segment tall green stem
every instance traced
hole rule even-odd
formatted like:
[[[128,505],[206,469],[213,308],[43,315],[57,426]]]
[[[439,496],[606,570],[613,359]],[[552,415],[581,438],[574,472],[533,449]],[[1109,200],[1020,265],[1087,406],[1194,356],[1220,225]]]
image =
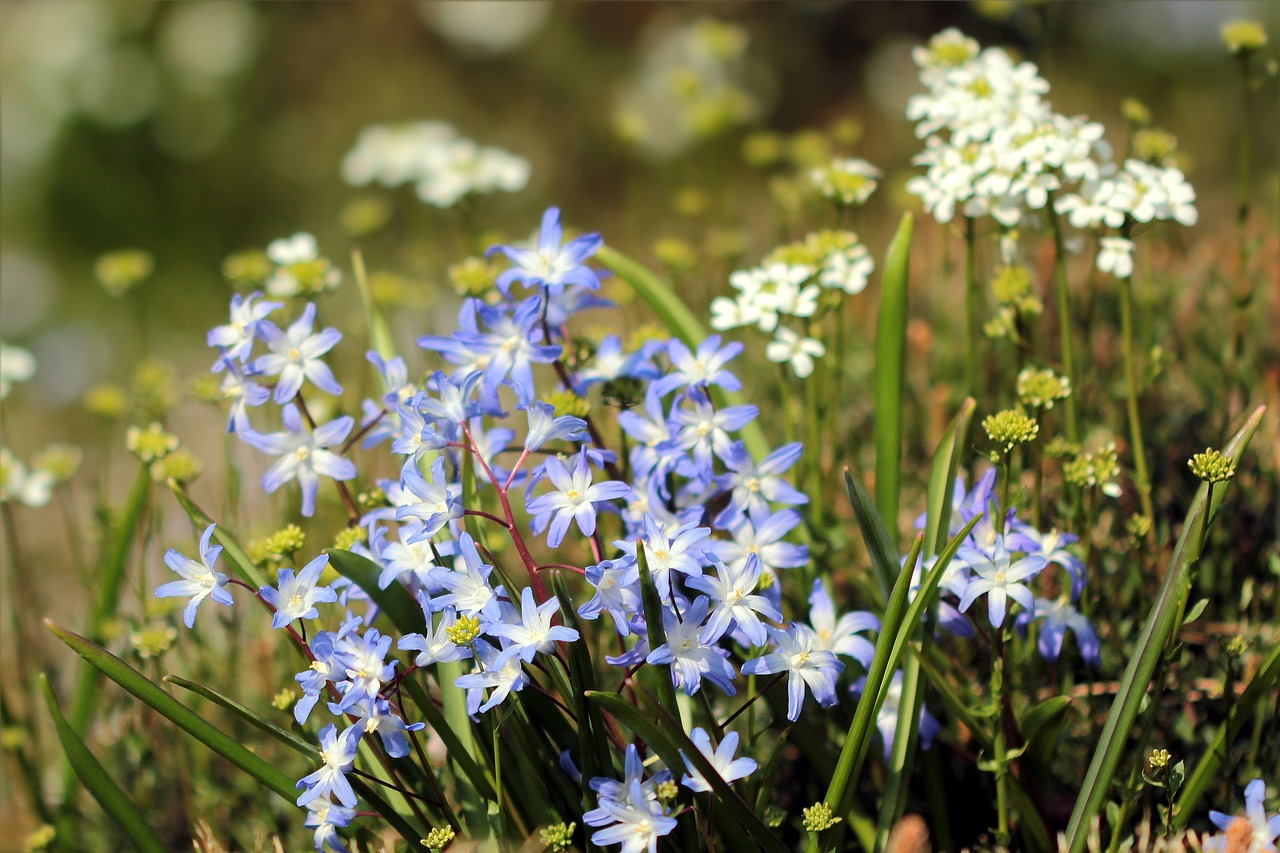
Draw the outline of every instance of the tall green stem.
[[[1152,522],[1149,538],[1154,545],[1155,518],[1138,402],[1139,391],[1135,355],[1135,336],[1133,327],[1132,284],[1131,277],[1121,280],[1121,314],[1128,417],[1134,458],[1135,478],[1144,515]]]
[[[1004,630],[1002,626],[994,634],[993,664],[991,682],[993,709],[993,746],[996,780],[998,825],[996,835],[998,844],[1007,846],[1011,840],[1008,783],[1008,760],[1004,719],[1004,674],[1005,652]]]
[[[980,359],[981,319],[979,315],[981,310],[981,297],[977,277],[976,254],[976,230],[974,220],[966,216],[965,223],[965,294],[967,335],[967,350],[965,384],[965,391],[967,395],[976,397],[976,393]]]
[[[1237,253],[1236,288],[1233,297],[1233,313],[1224,370],[1229,396],[1229,407],[1234,408],[1232,399],[1238,380],[1238,362],[1245,331],[1245,309],[1251,295],[1246,272],[1248,253],[1246,229],[1250,206],[1251,147],[1252,125],[1249,84],[1250,52],[1242,51],[1239,55],[1241,78],[1241,120],[1237,168],[1236,203],[1236,247]]]
[[[1060,222],[1054,207],[1054,201],[1051,196],[1046,206],[1052,233],[1054,248],[1054,267],[1062,367],[1064,374],[1071,384],[1071,394],[1064,400],[1065,426],[1068,442],[1078,442],[1078,425],[1075,402],[1078,391],[1076,384],[1074,369],[1071,320],[1064,243]]]

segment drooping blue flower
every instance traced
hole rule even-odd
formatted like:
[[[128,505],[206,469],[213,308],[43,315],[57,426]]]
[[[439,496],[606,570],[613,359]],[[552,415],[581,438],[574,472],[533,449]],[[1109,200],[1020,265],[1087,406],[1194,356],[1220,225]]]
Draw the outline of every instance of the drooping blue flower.
[[[745,778],[754,772],[758,766],[756,761],[748,757],[734,758],[739,745],[740,737],[736,731],[726,732],[718,747],[712,745],[709,734],[699,726],[690,733],[690,738],[701,753],[706,757],[723,781],[730,783]],[[713,789],[704,776],[682,751],[681,756],[685,761],[687,772],[681,780],[681,784],[696,792],[709,792]]]
[[[342,394],[342,387],[322,359],[341,339],[342,335],[336,328],[330,327],[313,334],[316,306],[309,302],[302,315],[285,332],[268,320],[262,320],[258,327],[258,333],[267,344],[271,352],[256,359],[253,363],[255,371],[268,376],[278,376],[274,399],[278,404],[285,404],[296,396],[305,380],[309,380],[318,388],[332,394]]]
[[[183,615],[185,626],[193,629],[198,607],[205,598],[209,597],[221,604],[230,606],[235,602],[225,586],[228,582],[228,576],[215,570],[214,565],[222,550],[222,546],[210,544],[216,525],[212,524],[205,529],[200,541],[201,562],[197,562],[173,549],[169,549],[164,556],[164,563],[184,579],[163,584],[155,590],[156,597],[186,597],[190,599],[184,608]]]
[[[297,479],[302,492],[302,515],[309,517],[314,514],[315,501],[321,475],[340,481],[352,480],[357,474],[356,465],[327,448],[341,444],[350,432],[354,423],[351,417],[345,416],[316,427],[314,431],[307,430],[296,408],[290,404],[283,409],[284,432],[265,434],[247,429],[241,434],[245,442],[269,455],[280,457],[262,477],[262,486],[267,493],[272,493],[291,480]]]
[[[512,262],[513,266],[498,276],[496,285],[504,294],[508,294],[511,283],[520,282],[529,287],[543,286],[551,288],[559,288],[570,285],[582,285],[597,291],[600,285],[598,274],[586,265],[585,261],[594,255],[603,243],[601,236],[594,232],[581,235],[562,246],[563,233],[559,208],[551,207],[544,212],[535,248],[524,248],[507,245],[493,246],[486,254],[490,256],[500,252]]]
[[[297,619],[316,619],[320,616],[315,604],[337,601],[337,595],[330,587],[317,585],[329,562],[329,555],[323,554],[314,559],[295,576],[292,569],[282,568],[278,570],[278,587],[264,586],[259,591],[259,596],[274,608],[273,627],[277,629],[284,628]]]
[[[1056,663],[1059,659],[1067,630],[1074,633],[1083,659],[1092,666],[1099,666],[1101,649],[1099,639],[1091,623],[1066,598],[1050,599],[1036,597],[1034,610],[1025,610],[1018,616],[1017,626],[1023,630],[1033,621],[1041,621],[1038,642],[1038,650],[1049,663]]]
[[[357,803],[357,798],[346,776],[353,768],[360,739],[364,732],[363,725],[352,725],[338,735],[335,724],[330,724],[320,731],[320,755],[323,766],[298,782],[297,787],[306,789],[297,801],[297,805],[303,806],[322,797],[336,797],[345,807],[354,808]]]
[[[816,648],[812,631],[802,624],[794,623],[784,629],[769,628],[769,634],[778,650],[743,663],[742,672],[749,675],[764,675],[788,672],[788,719],[794,722],[798,719],[803,706],[806,685],[821,707],[830,707],[837,702],[836,681],[844,666],[832,652]]]
[[[584,419],[568,415],[555,416],[555,408],[547,403],[536,400],[523,407],[527,411],[528,429],[524,442],[524,448],[531,452],[539,450],[548,440],[559,440],[579,442],[587,439],[587,425]]]
[[[543,468],[556,489],[528,502],[527,509],[533,516],[533,531],[539,535],[549,527],[548,541],[549,547],[558,547],[563,540],[571,522],[575,522],[583,535],[590,536],[595,533],[597,512],[596,504],[626,498],[630,492],[630,486],[620,481],[593,482],[586,451],[578,453],[575,467],[572,473],[556,456],[548,458]]]
[[[294,716],[299,725],[305,723],[324,689],[330,683],[343,687],[348,683],[346,673],[352,657],[344,651],[341,644],[345,637],[359,627],[363,620],[359,617],[354,617],[343,624],[337,632],[319,631],[308,642],[314,660],[309,668],[296,675],[295,679],[303,689],[303,695],[295,705]]]
[[[315,829],[314,837],[315,849],[320,853],[326,848],[332,853],[349,853],[349,849],[343,844],[337,833],[337,828],[346,828],[357,815],[356,810],[334,803],[327,799],[315,799],[307,804],[308,813],[304,826]]]
[[[1024,522],[1014,519],[1007,541],[1008,547],[1012,550],[1025,552],[1030,555],[1043,557],[1048,563],[1061,566],[1071,577],[1071,601],[1078,600],[1086,582],[1086,567],[1084,561],[1065,547],[1079,541],[1077,535],[1052,530],[1046,533],[1042,533]]]
[[[508,656],[499,664],[500,650],[484,640],[477,640],[474,645],[479,659],[477,669],[456,679],[455,685],[467,690],[467,707],[469,715],[484,713],[504,701],[512,691],[519,692],[529,682],[519,655]],[[487,700],[483,699],[486,688],[491,691]]]

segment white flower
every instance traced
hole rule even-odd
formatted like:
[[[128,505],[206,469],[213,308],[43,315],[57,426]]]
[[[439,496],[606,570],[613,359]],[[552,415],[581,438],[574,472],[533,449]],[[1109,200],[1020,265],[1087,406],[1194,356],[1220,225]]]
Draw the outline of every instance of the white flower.
[[[1130,277],[1133,271],[1133,264],[1132,253],[1134,246],[1132,241],[1122,238],[1101,238],[1101,248],[1096,261],[1098,270],[1111,274],[1118,278],[1126,279]]]
[[[12,500],[31,507],[41,507],[49,502],[54,481],[51,472],[39,469],[28,472],[25,465],[20,461],[6,448],[0,447],[0,504]]]
[[[29,380],[34,375],[36,368],[36,362],[34,358],[27,350],[6,344],[0,340],[0,400],[7,398],[13,383]]]
[[[775,334],[775,340],[766,346],[766,357],[771,361],[782,364],[789,363],[797,377],[804,378],[812,373],[814,366],[813,358],[825,356],[825,347],[821,342],[812,338],[802,337],[787,327],[778,327]]]
[[[858,244],[850,248],[835,252],[825,258],[823,267],[819,275],[819,282],[824,287],[841,290],[850,295],[858,294],[866,288],[870,275],[874,268],[874,261],[864,246]]]

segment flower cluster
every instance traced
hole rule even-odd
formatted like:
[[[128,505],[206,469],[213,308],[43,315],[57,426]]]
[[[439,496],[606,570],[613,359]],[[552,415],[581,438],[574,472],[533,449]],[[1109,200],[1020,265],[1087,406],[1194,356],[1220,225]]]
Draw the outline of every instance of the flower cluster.
[[[527,184],[530,172],[528,160],[496,147],[482,146],[458,133],[452,125],[441,121],[421,121],[395,125],[371,125],[362,130],[353,149],[347,153],[342,163],[342,176],[350,185],[361,186],[376,182],[388,188],[412,183],[421,201],[442,208],[451,207],[465,196],[520,191]]]
[[[927,168],[926,174],[910,179],[907,190],[921,197],[927,210],[940,222],[949,222],[959,209],[967,218],[991,217],[1005,229],[1036,223],[1037,214],[1050,204],[1076,228],[1121,230],[1129,224],[1171,219],[1187,226],[1196,223],[1195,192],[1177,167],[1129,159],[1119,166],[1114,161],[1101,124],[1055,113],[1043,97],[1050,88],[1031,62],[1016,62],[1003,48],[980,49],[978,43],[949,28],[913,53],[927,92],[911,98],[906,115],[917,123],[916,133],[927,145],[914,161]],[[1098,268],[1122,278],[1132,273],[1131,244],[1124,236],[1104,239]]]

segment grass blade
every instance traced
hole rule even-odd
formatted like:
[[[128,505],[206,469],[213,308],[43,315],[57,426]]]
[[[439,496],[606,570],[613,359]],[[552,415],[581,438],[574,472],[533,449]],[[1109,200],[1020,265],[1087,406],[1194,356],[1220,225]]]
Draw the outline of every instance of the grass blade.
[[[147,823],[133,800],[112,780],[103,767],[63,716],[45,674],[40,674],[39,681],[59,738],[75,775],[108,815],[132,841],[135,848],[143,853],[163,853],[167,848]]]
[[[853,476],[847,466],[844,473],[847,497],[853,509],[872,563],[872,574],[883,601],[887,598],[900,573],[897,547],[871,496],[860,481]]]
[[[655,651],[667,643],[663,620],[663,606],[650,571],[643,541],[636,540],[636,553],[639,570],[642,600],[648,636],[650,651]],[[671,666],[661,666],[650,665],[648,668],[659,676],[655,679],[659,707],[678,715],[679,713],[672,677],[674,670]]]
[[[1079,853],[1085,849],[1089,826],[1101,808],[1125,750],[1126,743],[1155,670],[1169,640],[1176,630],[1190,588],[1191,568],[1199,558],[1202,545],[1199,538],[1206,514],[1211,519],[1221,499],[1221,488],[1215,501],[1209,484],[1202,483],[1189,509],[1159,595],[1130,658],[1083,783],[1067,829],[1069,853]],[[1224,455],[1238,461],[1259,425],[1266,407],[1258,407],[1223,449]]]
[[[297,793],[295,781],[275,766],[247,749],[236,740],[217,729],[189,708],[179,702],[154,683],[100,646],[79,635],[61,628],[49,619],[45,624],[65,643],[95,668],[147,705],[291,804],[296,803]]]
[[[875,364],[875,490],[876,504],[882,517],[888,523],[892,541],[897,545],[902,435],[902,404],[906,339],[910,251],[912,239],[913,221],[911,213],[905,213],[887,251],[878,319]]]

